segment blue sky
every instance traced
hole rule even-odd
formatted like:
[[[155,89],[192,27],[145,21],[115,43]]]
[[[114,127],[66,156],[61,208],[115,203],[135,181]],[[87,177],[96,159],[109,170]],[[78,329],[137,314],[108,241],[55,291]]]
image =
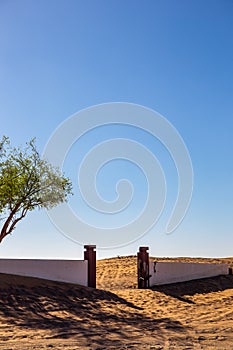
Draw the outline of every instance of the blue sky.
[[[233,237],[232,233],[233,221],[233,165],[232,158],[233,140],[232,136],[233,120],[233,2],[229,0],[125,1],[28,1],[0,0],[0,107],[1,133],[9,136],[13,144],[19,145],[36,136],[38,149],[42,152],[53,131],[69,116],[92,105],[118,101],[134,103],[154,109],[168,119],[183,137],[192,159],[194,174],[194,187],[192,201],[186,217],[173,234],[167,235],[162,231],[163,224],[175,198],[176,176],[174,167],[158,142],[143,134],[139,135],[137,130],[119,128],[111,129],[103,128],[99,134],[91,135],[74,146],[64,171],[73,179],[75,196],[70,200],[80,213],[87,213],[79,200],[76,179],[77,166],[92,140],[102,141],[110,137],[131,137],[154,150],[162,165],[168,182],[168,205],[161,223],[136,242],[117,249],[98,250],[98,258],[136,253],[138,246],[148,245],[153,256],[232,256]],[[13,257],[50,257],[73,258],[82,256],[82,247],[66,238],[55,229],[44,211],[30,213],[18,226],[12,236],[5,239],[0,247],[0,256]],[[106,170],[98,180],[99,191],[108,200],[111,196],[116,176],[131,176],[135,173],[133,165],[124,166],[123,161]],[[138,210],[137,203],[144,199],[145,184],[138,171],[134,179],[136,189],[140,189],[136,196],[134,210]],[[75,169],[71,168],[76,158]]]

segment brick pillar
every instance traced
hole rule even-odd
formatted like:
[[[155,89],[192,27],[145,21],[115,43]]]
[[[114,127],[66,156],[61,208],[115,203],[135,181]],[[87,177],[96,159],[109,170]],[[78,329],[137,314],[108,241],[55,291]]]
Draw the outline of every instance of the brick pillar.
[[[88,287],[96,288],[96,253],[95,248],[96,250],[96,245],[86,245],[83,247],[87,250],[85,251],[84,252],[84,260],[88,260]]]
[[[141,289],[145,289],[149,287],[149,253],[146,251],[150,248],[146,247],[140,247],[138,252],[137,255],[138,276],[138,288]]]

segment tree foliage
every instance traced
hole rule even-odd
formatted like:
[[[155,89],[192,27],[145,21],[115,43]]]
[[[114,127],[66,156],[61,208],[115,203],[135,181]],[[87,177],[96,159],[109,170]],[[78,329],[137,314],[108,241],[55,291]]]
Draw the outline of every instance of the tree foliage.
[[[66,201],[69,194],[71,194],[72,186],[70,180],[63,175],[59,170],[46,161],[41,158],[36,148],[34,139],[27,143],[25,147],[12,147],[8,138],[3,137],[0,143],[0,219],[2,223],[0,234],[0,242],[9,234],[13,231],[17,223],[25,217],[28,212],[38,208],[45,208],[50,209],[58,204]]]

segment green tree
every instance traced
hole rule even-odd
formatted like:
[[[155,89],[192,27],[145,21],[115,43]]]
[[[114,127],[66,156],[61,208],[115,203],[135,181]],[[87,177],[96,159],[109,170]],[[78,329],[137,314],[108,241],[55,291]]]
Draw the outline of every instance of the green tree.
[[[0,220],[2,224],[0,234],[0,242],[13,231],[17,223],[25,217],[28,212],[38,208],[45,208],[49,209],[60,203],[67,201],[68,195],[72,193],[72,186],[70,180],[63,175],[59,170],[46,161],[41,158],[36,148],[34,139],[27,143],[25,147],[12,147],[8,138],[4,136],[0,144]]]

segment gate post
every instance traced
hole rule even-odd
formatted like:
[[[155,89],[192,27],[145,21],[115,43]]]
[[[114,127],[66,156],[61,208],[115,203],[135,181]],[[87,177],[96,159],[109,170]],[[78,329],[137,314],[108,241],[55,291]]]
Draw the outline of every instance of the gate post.
[[[146,251],[150,248],[148,247],[139,247],[139,252],[137,253],[137,257],[138,277],[138,288],[141,289],[145,289],[149,287],[149,253]]]
[[[88,287],[96,288],[96,251],[93,249],[96,249],[96,245],[84,245],[84,249],[85,247],[86,251],[84,251],[84,260],[87,260],[88,262]]]

